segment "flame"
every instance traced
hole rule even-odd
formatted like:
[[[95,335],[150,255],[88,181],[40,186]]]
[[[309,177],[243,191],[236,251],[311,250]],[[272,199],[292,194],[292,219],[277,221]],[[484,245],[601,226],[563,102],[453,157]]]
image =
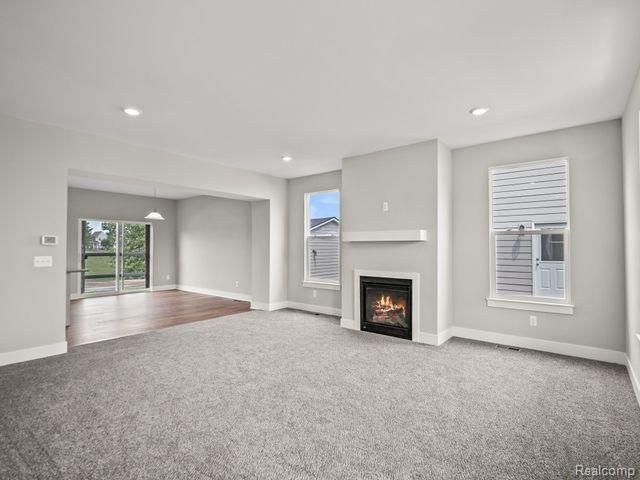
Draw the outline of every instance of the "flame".
[[[402,310],[404,316],[406,316],[406,306],[402,303],[394,303],[391,297],[392,296],[381,294],[379,299],[374,304],[376,310],[379,310],[383,312],[387,312],[396,310]]]

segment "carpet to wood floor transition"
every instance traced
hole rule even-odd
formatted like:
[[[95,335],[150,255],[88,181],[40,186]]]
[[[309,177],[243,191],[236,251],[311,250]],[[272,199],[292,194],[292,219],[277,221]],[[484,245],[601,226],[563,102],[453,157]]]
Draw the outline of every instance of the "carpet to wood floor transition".
[[[625,367],[525,350],[517,352],[456,338],[437,348],[389,337],[340,329],[337,319],[286,310],[269,313],[254,311],[78,347],[64,355],[0,368],[0,478],[5,479],[346,479],[534,479],[575,478],[575,465],[640,467],[640,412]]]

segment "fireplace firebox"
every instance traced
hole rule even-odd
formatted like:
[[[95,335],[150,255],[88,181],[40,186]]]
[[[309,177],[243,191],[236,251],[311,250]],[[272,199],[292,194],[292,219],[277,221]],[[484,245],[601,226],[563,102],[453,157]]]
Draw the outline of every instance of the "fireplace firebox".
[[[361,330],[408,339],[412,339],[412,280],[408,279],[384,278],[376,277],[360,276],[360,300]]]

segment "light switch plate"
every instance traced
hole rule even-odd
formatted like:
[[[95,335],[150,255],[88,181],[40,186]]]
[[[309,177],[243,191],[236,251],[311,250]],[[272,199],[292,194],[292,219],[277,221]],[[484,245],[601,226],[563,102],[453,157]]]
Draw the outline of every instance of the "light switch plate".
[[[48,235],[46,234],[41,236],[41,245],[49,246],[53,246],[58,245],[58,236],[54,235]]]
[[[53,257],[51,256],[34,256],[34,268],[52,267],[53,265]]]

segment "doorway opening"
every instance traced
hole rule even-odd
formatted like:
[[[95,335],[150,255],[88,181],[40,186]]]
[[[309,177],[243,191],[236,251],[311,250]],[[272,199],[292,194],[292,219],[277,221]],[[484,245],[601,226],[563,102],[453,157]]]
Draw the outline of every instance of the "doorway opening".
[[[80,291],[83,296],[107,295],[148,290],[151,284],[151,239],[152,231],[150,223],[88,219],[81,219],[80,224],[80,256],[81,262]]]

